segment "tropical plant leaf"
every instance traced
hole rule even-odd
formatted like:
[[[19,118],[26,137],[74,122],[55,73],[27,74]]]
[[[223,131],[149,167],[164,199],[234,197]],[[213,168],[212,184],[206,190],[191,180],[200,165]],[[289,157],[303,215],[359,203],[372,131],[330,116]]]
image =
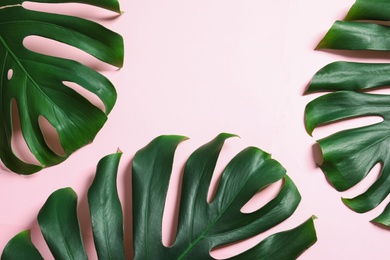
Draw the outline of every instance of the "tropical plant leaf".
[[[99,259],[125,259],[124,252],[124,242],[123,219],[122,207],[118,196],[116,183],[118,167],[122,152],[119,152],[101,159],[97,167],[97,172],[94,180],[88,192],[88,198],[91,215],[92,227],[97,253]]]
[[[378,223],[377,224],[383,225],[390,228],[390,218],[388,217],[390,214],[390,204],[388,204],[382,213],[371,221],[374,223]]]
[[[368,90],[390,86],[390,64],[380,63],[360,63],[339,61],[329,64],[317,72],[311,82],[306,93],[310,93],[323,91],[332,92],[315,99],[307,105],[305,113],[307,130],[310,135],[317,126],[338,121],[344,119],[369,116],[379,116],[383,118],[382,122],[362,127],[344,130],[317,141],[323,153],[323,162],[320,167],[327,177],[337,190],[342,191],[349,189],[364,179],[376,164],[381,163],[382,167],[380,177],[363,193],[353,198],[343,199],[344,203],[353,210],[360,213],[366,212],[374,208],[382,202],[390,193],[390,96],[377,94],[367,93]],[[390,5],[389,1],[367,0],[357,0],[347,15],[347,20],[371,20],[366,22],[346,21],[337,21],[321,41],[317,48],[353,50],[373,50],[386,51],[390,50],[390,28],[373,22],[378,21],[389,20]],[[390,221],[390,211],[386,211],[375,221]]]
[[[94,22],[76,17],[28,10],[21,6],[24,0],[12,0],[0,2],[0,72],[1,108],[0,119],[2,123],[0,129],[0,158],[7,167],[15,172],[23,174],[31,174],[45,167],[57,164],[66,159],[71,153],[92,141],[105,122],[116,101],[116,92],[114,87],[108,79],[94,70],[76,61],[44,55],[31,51],[24,47],[23,40],[28,36],[35,35],[61,42],[78,48],[109,64],[119,67],[123,65],[123,40],[121,36]],[[41,165],[30,164],[23,161],[14,154],[11,143],[13,135],[12,122],[12,103],[14,99],[18,107],[22,134],[31,152],[37,159]],[[39,124],[39,117],[44,117],[57,131],[65,155],[60,155],[54,152],[46,142]],[[63,82],[74,82],[100,98],[106,108],[102,111],[73,89],[66,86]],[[118,0],[80,0],[75,2],[98,6],[120,13]],[[33,0],[33,2],[48,3],[67,3],[72,1],[66,0]]]
[[[257,148],[249,147],[238,154],[225,169],[216,195],[211,204],[207,203],[207,193],[218,156],[225,140],[233,135],[221,134],[212,141],[196,150],[187,161],[184,172],[182,194],[180,205],[179,228],[175,244],[171,247],[165,247],[162,243],[162,218],[175,150],[178,144],[186,138],[181,136],[160,136],[144,148],[138,151],[133,161],[133,235],[135,259],[211,259],[210,250],[215,247],[244,239],[262,232],[278,224],[293,214],[300,200],[300,195],[293,182],[285,173],[285,169],[268,154]],[[121,154],[117,153],[105,157],[99,162],[95,178],[88,192],[88,199],[91,215],[95,244],[99,259],[124,259],[124,247],[122,211],[116,189],[116,175]],[[56,259],[82,259],[86,258],[76,213],[77,196],[69,187],[52,193],[38,215],[39,224],[51,251]],[[312,216],[302,224],[288,231],[277,233],[268,237],[251,249],[233,258],[235,259],[294,259],[316,242],[316,235]],[[31,242],[28,231],[24,231],[10,240],[3,251],[1,259],[43,259]],[[270,184],[284,178],[284,184],[278,195],[266,205],[252,213],[243,213],[239,210],[257,191]]]
[[[30,260],[43,260],[43,258],[31,241],[30,230],[26,230],[21,232],[14,237],[8,243],[4,249],[1,259],[9,259]]]
[[[56,191],[50,195],[38,215],[38,222],[43,235],[55,259],[87,259],[86,253],[81,236],[81,233],[77,216],[77,194],[70,188],[65,188]]]
[[[135,259],[212,259],[210,252],[213,248],[251,237],[269,229],[283,221],[293,214],[300,201],[300,195],[294,184],[287,175],[284,168],[268,154],[255,147],[249,147],[238,154],[227,166],[224,171],[215,196],[211,203],[207,203],[207,194],[216,162],[224,141],[233,135],[227,134],[220,134],[214,140],[195,151],[188,160],[184,170],[177,236],[174,244],[170,247],[165,247],[162,243],[162,218],[172,165],[173,158],[176,147],[185,138],[180,136],[165,136],[157,138],[136,154],[133,163],[133,230]],[[254,254],[258,260],[264,255],[271,259],[294,259],[315,242],[316,238],[311,217],[302,227],[298,227],[290,232],[280,233],[264,241],[251,251],[238,256],[241,259],[253,259]],[[244,204],[261,189],[284,178],[284,184],[278,195],[263,207],[252,213],[247,214],[240,211]],[[294,249],[288,248],[288,243],[292,241],[296,242]],[[285,254],[281,254],[277,249],[284,245]]]

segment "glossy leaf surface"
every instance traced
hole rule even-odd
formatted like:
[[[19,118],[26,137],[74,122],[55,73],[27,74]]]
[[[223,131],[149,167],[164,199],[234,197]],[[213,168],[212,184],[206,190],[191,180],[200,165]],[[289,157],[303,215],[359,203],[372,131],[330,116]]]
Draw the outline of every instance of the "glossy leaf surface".
[[[118,165],[122,154],[120,152],[112,155],[104,157],[98,164],[95,178],[88,192],[88,200],[90,207],[94,241],[99,259],[125,259],[124,252],[123,215],[120,201],[118,195],[116,182],[117,178]]]
[[[389,219],[390,213],[390,204],[388,204],[382,213],[371,221],[374,223],[375,223],[383,225],[389,228],[390,228],[390,217]]]
[[[65,188],[56,191],[50,195],[38,215],[38,222],[43,235],[55,259],[87,259],[87,258],[82,239],[77,214],[77,194],[70,188]]]
[[[66,159],[71,153],[92,141],[107,119],[107,115],[112,109],[116,100],[116,92],[111,82],[106,78],[94,70],[76,61],[40,54],[29,50],[24,46],[23,42],[26,37],[31,35],[43,37],[67,44],[86,52],[107,63],[119,67],[123,65],[123,40],[121,36],[94,22],[75,17],[28,10],[21,6],[23,0],[13,0],[0,2],[0,74],[1,108],[0,119],[2,123],[0,129],[0,158],[7,167],[16,173],[31,174],[45,167],[57,164]],[[17,103],[21,125],[21,131],[29,149],[41,165],[34,165],[23,161],[14,154],[11,143],[13,135],[12,122],[12,101]],[[39,123],[39,117],[45,118],[57,131],[65,155],[60,155],[53,151],[46,142]],[[83,96],[71,88],[66,86],[63,82],[70,82],[75,83],[98,97],[104,103],[105,111],[100,110]],[[120,13],[118,0],[86,0],[77,2],[102,7]],[[68,0],[38,0],[42,3],[68,3]]]
[[[370,125],[341,131],[317,141],[323,153],[323,162],[320,167],[337,190],[342,191],[349,189],[364,179],[375,165],[380,163],[382,167],[379,178],[364,192],[353,198],[343,199],[344,203],[353,210],[360,213],[367,212],[377,206],[390,194],[390,96],[383,94],[372,94],[367,91],[390,86],[390,65],[383,63],[334,62],[324,67],[316,73],[311,82],[306,93],[310,93],[323,91],[332,92],[315,99],[307,105],[305,113],[307,130],[310,135],[316,127],[341,120],[369,116],[380,116],[384,121]],[[369,21],[337,21],[319,44],[317,48],[323,48],[353,50],[375,50],[386,51],[390,50],[390,29],[386,26],[377,24],[372,21],[389,21],[390,5],[389,1],[367,0],[358,0],[351,9],[347,16],[346,20],[371,20]],[[377,221],[390,221],[390,211],[385,211]]]
[[[39,252],[33,244],[31,240],[30,231],[26,230],[21,232],[11,239],[6,246],[1,257],[2,260],[14,259],[25,260],[43,260],[43,258]]]
[[[390,6],[390,2],[386,0],[357,0],[351,8],[346,16],[345,20],[370,20],[385,21],[390,20],[390,12],[389,14]]]
[[[293,214],[300,200],[300,195],[293,182],[285,173],[285,169],[268,154],[257,148],[249,147],[237,155],[226,168],[212,204],[207,204],[207,194],[213,172],[224,141],[233,135],[221,134],[212,141],[196,150],[186,162],[180,206],[179,227],[175,245],[171,247],[165,247],[162,243],[161,235],[162,229],[162,218],[175,150],[178,144],[187,138],[180,136],[162,136],[157,138],[144,148],[138,151],[133,161],[133,240],[136,259],[211,259],[210,250],[215,247],[250,237],[262,232],[278,224]],[[116,188],[116,179],[120,153],[105,156],[98,164],[96,176],[89,190],[88,194],[95,245],[99,259],[124,259],[123,221],[121,208]],[[76,212],[77,196],[69,187],[54,192],[47,201],[39,214],[39,223],[47,243],[56,259],[82,259],[86,257],[80,234]],[[305,250],[315,243],[317,239],[312,217],[305,222],[292,230],[271,235],[253,248],[235,257],[238,259],[295,259]],[[252,213],[241,213],[241,208],[254,194],[264,187],[281,179],[285,181],[278,195],[264,206]],[[31,250],[36,251],[28,237],[22,239],[18,235],[8,243],[2,255],[2,259],[27,259]]]
[[[163,136],[156,139],[136,154],[133,163],[133,230],[135,259],[211,259],[210,252],[213,248],[251,237],[265,231],[291,216],[300,202],[300,195],[291,179],[285,173],[285,169],[268,154],[257,148],[251,147],[245,149],[232,159],[223,172],[215,197],[211,203],[207,203],[207,194],[218,156],[225,140],[233,135],[221,134],[209,143],[201,147],[192,154],[185,165],[182,188],[177,236],[173,246],[167,248],[162,243],[162,219],[175,150],[177,145],[186,138],[179,136]],[[273,249],[294,239],[297,243],[294,249],[286,247],[284,258],[278,259],[292,259],[296,257],[316,241],[314,228],[307,227],[309,235],[296,236],[294,231],[276,235],[277,239],[269,239],[252,251],[257,255],[267,252],[276,253]],[[263,207],[252,213],[241,213],[241,209],[247,201],[263,188],[284,178],[284,184],[278,195]],[[242,255],[242,259],[254,259],[248,256]]]

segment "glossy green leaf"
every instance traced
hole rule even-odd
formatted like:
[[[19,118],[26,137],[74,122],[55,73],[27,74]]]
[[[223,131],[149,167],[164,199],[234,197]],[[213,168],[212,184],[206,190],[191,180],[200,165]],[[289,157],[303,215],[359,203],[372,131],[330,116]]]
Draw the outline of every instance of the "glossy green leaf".
[[[88,192],[88,200],[90,209],[92,224],[95,245],[99,259],[114,259],[116,260],[125,259],[124,252],[123,216],[121,204],[118,195],[116,181],[119,161],[122,153],[117,153],[104,157],[98,164],[95,178]]]
[[[87,259],[87,257],[81,237],[81,233],[77,216],[77,194],[70,188],[63,188],[65,189],[60,189],[51,194],[38,214],[38,222],[43,235],[55,259]]]
[[[312,217],[297,227],[293,229],[286,231],[277,233],[268,237],[254,247],[250,249],[245,252],[234,257],[231,259],[273,259],[277,260],[282,259],[296,259],[301,253],[302,248],[308,248],[312,245],[313,241],[317,241],[314,225],[314,221],[315,217]]]
[[[165,247],[162,243],[162,218],[171,171],[174,154],[176,147],[184,138],[179,136],[163,136],[156,139],[136,154],[133,163],[133,230],[135,259],[211,259],[210,252],[213,248],[254,236],[278,224],[293,214],[300,201],[300,195],[292,181],[285,174],[285,169],[268,154],[257,148],[249,147],[238,154],[228,165],[224,171],[215,196],[210,205],[206,200],[210,182],[220,151],[225,140],[233,135],[221,134],[212,141],[196,150],[187,161],[184,172],[177,236],[174,244],[170,247]],[[240,212],[244,204],[261,189],[281,179],[285,179],[283,187],[277,196],[263,207],[250,214]],[[301,241],[292,251],[286,247],[285,258],[279,259],[291,259],[303,252],[306,248],[316,242],[314,229],[311,229],[311,236],[301,236],[297,237],[292,233],[280,234],[276,243],[271,239],[258,248],[262,250],[272,252],[271,248],[294,239]],[[244,257],[241,259],[253,259]]]
[[[210,249],[254,236],[275,226],[293,214],[301,199],[299,192],[283,167],[268,154],[255,147],[248,147],[231,160],[225,169],[213,201],[209,204],[206,197],[219,154],[226,139],[235,136],[230,134],[220,134],[215,139],[196,150],[187,161],[184,172],[177,237],[173,247],[165,247],[162,243],[162,219],[175,151],[179,143],[187,138],[180,136],[160,136],[135,154],[132,167],[133,203],[133,236],[135,259],[211,259]],[[88,192],[94,239],[99,259],[124,259],[123,221],[122,210],[116,189],[116,178],[121,152],[104,157],[98,164],[96,176]],[[53,254],[56,259],[86,259],[86,255],[81,236],[76,212],[77,196],[69,187],[52,193],[40,212],[38,218],[41,230]],[[270,236],[248,251],[234,258],[241,259],[295,259],[317,241],[312,217],[308,221],[293,229]],[[283,180],[283,186],[275,198],[259,209],[251,213],[241,213],[241,207],[261,189],[279,180]],[[13,238],[1,256],[11,260],[15,259],[12,254],[13,248],[23,251],[21,242],[16,248]]]
[[[323,153],[323,162],[320,167],[337,190],[342,191],[349,189],[364,179],[375,165],[380,163],[382,167],[379,178],[364,192],[353,198],[342,198],[343,202],[354,211],[361,213],[369,211],[379,205],[390,194],[390,95],[372,94],[367,91],[390,86],[390,64],[380,63],[367,63],[345,62],[340,61],[329,64],[317,72],[311,82],[306,93],[321,92],[332,92],[315,99],[307,105],[305,113],[306,129],[310,135],[316,127],[321,125],[358,117],[377,116],[384,118],[382,122],[362,127],[344,130],[317,141]],[[375,50],[386,51],[390,50],[390,29],[386,26],[373,23],[371,21],[385,21],[389,19],[390,3],[386,1],[370,0],[357,0],[347,15],[347,20],[372,20],[356,22],[337,21],[321,41],[317,48],[323,48],[353,50]],[[380,218],[381,223],[386,217],[390,222],[390,211],[385,211]]]
[[[317,49],[321,49],[325,48],[330,49],[359,50],[371,50],[386,51],[390,50],[390,28],[386,26],[377,24],[373,24],[361,22],[336,21],[331,28],[320,42],[317,47]]]
[[[33,244],[31,240],[30,231],[26,230],[21,232],[9,241],[4,249],[3,253],[0,260],[10,260],[14,259],[23,260],[43,260],[43,258],[39,252]]]
[[[383,225],[389,228],[390,228],[390,204],[388,204],[382,213],[371,221],[371,222]]]
[[[0,158],[7,167],[17,173],[28,174],[36,172],[43,168],[57,164],[66,159],[71,153],[92,141],[107,119],[107,115],[112,109],[116,100],[116,92],[111,82],[106,78],[94,70],[76,61],[44,55],[31,51],[24,47],[23,41],[27,36],[34,35],[50,39],[70,45],[86,52],[107,63],[121,68],[123,61],[123,40],[121,36],[94,22],[76,17],[32,11],[22,7],[23,0],[13,0],[0,3],[0,74],[1,108],[0,119],[2,123],[0,129]],[[22,133],[29,148],[41,165],[34,165],[24,162],[15,155],[11,146],[12,134],[12,108],[11,104],[14,99],[18,107]],[[45,141],[38,120],[41,116],[47,119],[57,132],[65,155],[60,155],[54,152]],[[106,111],[102,111],[74,90],[66,86],[63,82],[73,82],[94,94],[102,101]],[[101,7],[120,13],[118,0],[86,0],[78,2]],[[35,2],[48,3],[69,3],[69,0],[41,0]]]
[[[346,16],[345,20],[374,20],[385,21],[390,20],[390,2],[386,0],[357,0],[351,8]]]

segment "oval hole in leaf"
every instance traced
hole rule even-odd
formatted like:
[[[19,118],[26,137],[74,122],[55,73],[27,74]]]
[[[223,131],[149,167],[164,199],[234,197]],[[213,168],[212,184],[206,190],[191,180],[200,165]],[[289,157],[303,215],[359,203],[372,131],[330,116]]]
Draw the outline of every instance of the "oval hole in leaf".
[[[84,4],[78,3],[56,3],[52,4],[48,3],[41,3],[26,1],[21,5],[25,8],[30,10],[51,13],[67,15],[79,17],[90,20],[99,21],[108,21],[116,19],[120,15],[111,11],[101,8]]]
[[[56,130],[44,116],[39,116],[38,121],[41,131],[47,144],[53,152],[54,152],[60,156],[65,156],[66,154],[61,144],[59,136],[57,131]]]
[[[40,165],[39,161],[36,158],[32,153],[28,147],[26,142],[25,141],[22,133],[21,128],[19,113],[17,102],[15,99],[12,99],[11,105],[12,117],[12,131],[11,146],[14,153],[19,159],[27,163],[38,165]]]
[[[95,106],[97,107],[104,112],[105,112],[105,108],[104,104],[99,97],[95,94],[89,91],[78,84],[77,84],[73,82],[65,81],[61,82],[66,86],[72,89],[81,95],[89,101]]]
[[[13,75],[13,70],[11,69],[9,69],[7,73],[7,79],[10,80],[12,79]]]
[[[113,71],[118,69],[113,66],[105,63],[101,61],[89,54],[75,47],[54,40],[39,36],[34,35],[28,36],[22,41],[24,46],[31,51],[46,55],[51,56],[78,61],[83,64],[95,70],[100,71]]]
[[[241,208],[241,212],[244,213],[251,213],[261,208],[266,205],[266,204],[277,196],[281,189],[283,185],[283,180],[280,180],[276,182],[265,187],[258,192]]]
[[[341,120],[336,122],[326,124],[319,126],[313,131],[313,135],[317,140],[325,137],[337,132],[342,131],[347,129],[351,129],[361,127],[375,124],[383,121],[383,118],[379,116],[364,116],[360,117],[356,117],[348,119]]]

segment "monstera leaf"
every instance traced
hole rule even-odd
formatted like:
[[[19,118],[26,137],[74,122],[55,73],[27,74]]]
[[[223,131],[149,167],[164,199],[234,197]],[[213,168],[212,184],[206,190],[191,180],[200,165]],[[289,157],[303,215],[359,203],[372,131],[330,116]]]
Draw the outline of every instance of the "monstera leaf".
[[[248,238],[271,228],[292,215],[300,201],[300,195],[295,185],[285,173],[285,169],[268,154],[257,148],[249,147],[238,154],[225,168],[216,195],[211,203],[207,203],[207,194],[215,165],[224,141],[233,135],[221,134],[212,141],[196,150],[190,157],[185,166],[182,188],[177,238],[173,246],[165,247],[162,243],[162,218],[175,150],[178,144],[186,138],[179,136],[162,136],[157,138],[144,148],[137,152],[133,161],[133,235],[135,259],[211,259],[210,250],[218,246]],[[95,245],[99,259],[124,259],[123,221],[121,208],[116,189],[116,176],[120,153],[116,153],[103,158],[98,165],[95,179],[88,193],[88,199],[90,208]],[[69,187],[53,192],[39,213],[38,222],[51,251],[56,259],[87,259],[81,236],[76,212],[77,196]],[[239,259],[295,259],[306,249],[317,241],[312,216],[307,221],[291,230],[274,234],[270,236],[251,249],[235,257]],[[43,259],[31,241],[29,231],[24,231],[12,239],[3,250],[2,259]],[[268,185],[281,179],[285,181],[278,195],[264,206],[252,213],[241,213],[241,208],[258,191]]]
[[[107,119],[107,115],[111,110],[116,100],[116,92],[109,80],[94,70],[75,61],[45,55],[30,51],[23,44],[24,39],[28,36],[34,35],[50,39],[70,45],[84,51],[109,64],[119,67],[123,65],[123,40],[121,36],[94,22],[75,17],[28,10],[22,7],[23,0],[9,0],[0,2],[0,85],[1,97],[0,158],[7,167],[16,173],[29,174],[38,171],[44,167],[55,165],[63,161],[74,151],[92,141]],[[17,103],[20,118],[22,134],[31,152],[37,159],[41,165],[30,164],[23,161],[14,154],[11,143],[13,135],[12,116],[12,101]],[[54,152],[46,142],[39,123],[39,117],[45,118],[57,131],[65,155],[60,155]],[[106,111],[102,111],[73,89],[66,86],[64,82],[76,83],[101,99]],[[118,0],[80,0],[75,2],[97,6],[120,13]],[[32,0],[33,2],[50,3],[67,3],[72,1],[66,0]]]
[[[320,125],[350,118],[369,116],[379,116],[383,118],[383,122],[358,128],[341,131],[318,141],[323,154],[323,161],[321,168],[335,188],[340,191],[347,190],[361,181],[377,163],[382,163],[381,176],[363,193],[353,198],[343,199],[344,203],[356,212],[366,212],[374,208],[384,200],[390,193],[390,95],[371,94],[367,91],[390,85],[390,64],[380,63],[364,63],[344,62],[340,61],[327,65],[315,74],[306,93],[323,91],[332,92],[314,100],[307,105],[305,113],[307,131],[311,134],[314,129]],[[319,44],[318,48],[353,50],[367,50],[390,51],[390,28],[379,24],[390,19],[390,2],[378,0],[358,0],[353,6],[347,16],[346,20],[367,20],[371,22],[341,21],[336,22]],[[389,226],[390,220],[390,210],[385,210],[382,215],[373,221]]]

